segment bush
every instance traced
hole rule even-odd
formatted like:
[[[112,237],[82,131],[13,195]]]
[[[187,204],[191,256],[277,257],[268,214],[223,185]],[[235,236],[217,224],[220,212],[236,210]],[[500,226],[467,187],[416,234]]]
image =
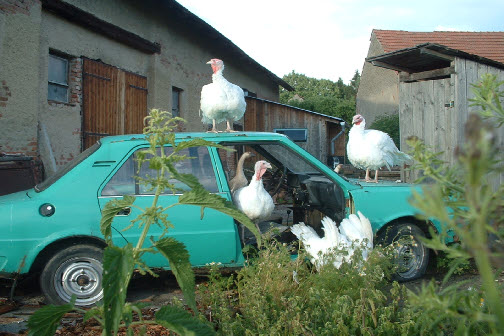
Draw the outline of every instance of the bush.
[[[229,277],[222,276],[216,267],[212,270],[208,287],[200,290],[202,305],[208,318],[215,324],[221,335],[299,335],[304,334],[327,335],[392,335],[409,334],[413,326],[412,317],[409,309],[402,309],[406,299],[406,289],[397,283],[389,284],[386,276],[390,269],[389,259],[384,257],[387,251],[379,247],[375,248],[366,263],[357,257],[349,264],[344,264],[337,270],[331,263],[322,267],[319,273],[315,273],[302,249],[297,260],[292,260],[289,248],[273,239],[265,243],[265,248],[260,251],[258,257],[250,260],[250,264]]]

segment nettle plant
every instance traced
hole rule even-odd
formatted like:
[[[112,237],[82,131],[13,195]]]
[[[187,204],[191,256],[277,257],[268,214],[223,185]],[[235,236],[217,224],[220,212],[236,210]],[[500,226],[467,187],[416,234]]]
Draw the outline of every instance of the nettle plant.
[[[470,115],[465,127],[466,142],[455,150],[456,164],[450,167],[438,157],[440,153],[435,153],[417,139],[409,139],[409,144],[414,150],[414,156],[418,164],[414,167],[436,182],[423,189],[423,194],[415,193],[413,203],[423,214],[423,219],[434,218],[446,224],[446,230],[438,235],[431,233],[432,239],[423,241],[428,247],[445,253],[447,257],[453,259],[452,268],[446,275],[444,285],[453,272],[473,257],[481,279],[481,288],[470,288],[464,291],[461,283],[442,289],[433,282],[422,288],[421,293],[410,295],[410,303],[413,308],[421,310],[417,324],[423,333],[442,330],[449,333],[461,334],[495,334],[504,335],[504,300],[503,289],[495,279],[504,269],[504,185],[491,185],[503,171],[503,149],[499,145],[496,133],[504,122],[504,111],[501,100],[504,96],[504,92],[501,88],[504,81],[497,81],[496,76],[486,74],[474,88],[475,98],[471,100],[471,106],[476,106],[481,109],[480,113]],[[450,233],[460,243],[448,245],[444,241]],[[423,318],[430,315],[437,318]]]
[[[103,261],[103,300],[95,307],[87,311],[74,306],[75,298],[68,304],[59,306],[49,305],[38,310],[28,321],[30,335],[54,335],[62,317],[71,310],[84,313],[84,322],[94,318],[103,327],[103,335],[116,335],[120,327],[126,328],[127,335],[142,335],[146,333],[146,324],[157,324],[177,333],[187,335],[214,334],[213,328],[200,317],[196,307],[195,292],[195,277],[189,261],[189,254],[184,244],[166,235],[173,226],[169,219],[169,209],[180,204],[199,206],[203,218],[205,208],[215,209],[232,217],[244,225],[255,234],[259,245],[261,241],[255,225],[229,201],[217,195],[208,193],[193,175],[177,173],[175,163],[192,158],[178,154],[183,149],[200,146],[222,147],[217,144],[201,139],[197,139],[176,143],[174,131],[180,122],[185,122],[180,118],[171,118],[168,112],[153,109],[146,119],[147,127],[143,130],[150,147],[138,155],[138,168],[145,164],[157,172],[157,176],[148,176],[138,181],[155,191],[152,205],[143,209],[135,206],[135,196],[128,196],[108,202],[102,212],[101,231],[108,245],[104,250]],[[141,259],[147,253],[160,253],[168,260],[170,267],[183,293],[186,305],[191,309],[194,315],[182,307],[172,306],[165,306],[155,313],[155,320],[143,320],[142,309],[147,305],[126,302],[127,288],[135,269],[144,274],[156,275]],[[115,246],[112,241],[112,223],[116,215],[126,207],[135,207],[141,210],[140,215],[134,219],[126,230],[137,224],[142,229],[142,233],[136,245],[128,244],[122,247]],[[164,208],[157,204],[159,196],[167,189],[179,193],[183,192],[177,203]],[[145,241],[152,224],[163,228],[163,234],[155,239],[150,237],[150,245],[145,248]],[[172,184],[174,179],[187,185],[191,190],[184,191]],[[166,146],[171,146],[173,150],[168,156],[162,149]],[[134,322],[134,312],[138,317]]]

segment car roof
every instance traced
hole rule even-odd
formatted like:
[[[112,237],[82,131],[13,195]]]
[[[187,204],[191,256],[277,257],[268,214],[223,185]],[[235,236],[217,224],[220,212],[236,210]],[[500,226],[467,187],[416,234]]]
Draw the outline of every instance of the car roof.
[[[230,133],[226,132],[221,133],[193,132],[180,132],[175,134],[176,136],[176,140],[179,140],[195,138],[202,138],[210,141],[214,140],[218,140],[220,141],[224,140],[231,141],[239,139],[248,138],[259,138],[272,140],[273,139],[280,139],[287,138],[285,135],[277,133],[269,132],[234,132]],[[127,134],[123,135],[109,136],[99,139],[102,144],[114,142],[131,141],[140,141],[145,142],[145,134]]]

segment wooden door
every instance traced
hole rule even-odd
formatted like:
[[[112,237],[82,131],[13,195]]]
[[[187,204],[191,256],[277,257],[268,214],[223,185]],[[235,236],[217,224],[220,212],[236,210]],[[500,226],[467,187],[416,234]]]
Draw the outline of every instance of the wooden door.
[[[94,144],[99,138],[110,135],[137,133],[143,133],[143,120],[147,113],[147,78],[117,68],[103,63],[84,58],[83,67],[83,105],[82,146],[83,150]]]

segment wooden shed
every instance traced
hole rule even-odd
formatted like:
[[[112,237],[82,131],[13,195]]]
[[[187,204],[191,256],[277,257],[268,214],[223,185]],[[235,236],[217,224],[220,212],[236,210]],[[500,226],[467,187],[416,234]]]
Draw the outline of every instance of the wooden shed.
[[[464,126],[470,113],[476,112],[477,108],[470,106],[469,99],[474,98],[472,85],[477,83],[483,74],[489,73],[497,76],[500,81],[504,80],[504,64],[496,61],[437,44],[427,43],[365,59],[374,65],[399,72],[399,108],[401,139],[401,149],[408,150],[405,140],[411,136],[417,136],[438,152],[444,152],[442,159],[453,164],[455,159],[453,154],[456,147],[464,142]],[[502,126],[497,132],[499,146],[504,147],[504,129]],[[405,175],[406,181],[411,182],[418,176],[418,171]],[[504,173],[493,184],[498,185],[504,183]]]
[[[343,163],[345,156],[345,134],[344,130],[346,125],[345,121],[341,118],[330,116],[267,100],[253,97],[246,97],[247,109],[243,119],[244,131],[255,131],[276,132],[284,134],[290,137],[298,144],[322,162],[332,167],[334,163]]]

